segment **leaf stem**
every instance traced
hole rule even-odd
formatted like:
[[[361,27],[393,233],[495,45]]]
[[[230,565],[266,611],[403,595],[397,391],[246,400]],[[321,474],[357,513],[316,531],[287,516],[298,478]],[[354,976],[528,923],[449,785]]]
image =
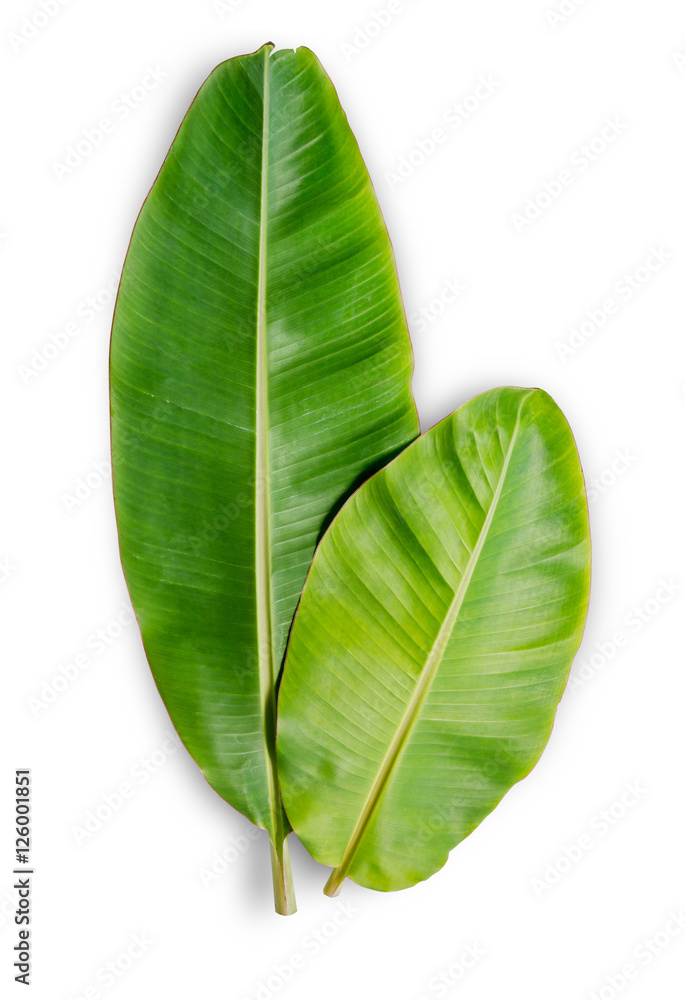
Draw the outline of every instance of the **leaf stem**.
[[[280,915],[293,915],[297,909],[292,878],[289,846],[286,838],[284,838],[277,847],[270,841],[275,910]]]
[[[342,884],[346,876],[341,867],[337,867],[332,872],[325,886],[324,891],[325,894],[330,897],[335,897],[339,895]]]

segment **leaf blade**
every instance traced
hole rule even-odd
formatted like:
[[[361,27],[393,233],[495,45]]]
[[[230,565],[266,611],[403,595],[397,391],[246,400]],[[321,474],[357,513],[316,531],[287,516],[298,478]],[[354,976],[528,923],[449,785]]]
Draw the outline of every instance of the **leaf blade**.
[[[511,785],[531,770],[547,740],[555,709],[583,628],[589,584],[589,539],[582,476],[569,426],[550,398],[539,391],[502,389],[479,396],[429,432],[363,486],[346,505],[317,551],[294,624],[279,700],[279,755],[284,802],[294,828],[315,858],[337,869],[328,887],[333,893],[347,873],[361,884],[380,889],[400,888],[427,877],[445,862],[448,851],[483,819]],[[512,497],[536,515],[533,529],[517,522]],[[507,515],[525,539],[527,557],[507,525]],[[554,626],[562,606],[569,620]],[[540,559],[526,568],[524,561],[536,552]],[[524,413],[524,434],[519,429],[519,413]],[[316,805],[323,796],[327,813]]]
[[[183,123],[137,221],[126,260],[115,313],[111,353],[112,440],[115,502],[124,570],[154,678],[181,737],[214,789],[279,842],[288,828],[280,806],[275,761],[275,689],[290,624],[315,544],[329,517],[357,481],[415,437],[419,430],[410,388],[412,360],[392,251],[368,174],[330,81],[309,49],[273,53],[268,45],[254,54],[222,63],[204,83]]]

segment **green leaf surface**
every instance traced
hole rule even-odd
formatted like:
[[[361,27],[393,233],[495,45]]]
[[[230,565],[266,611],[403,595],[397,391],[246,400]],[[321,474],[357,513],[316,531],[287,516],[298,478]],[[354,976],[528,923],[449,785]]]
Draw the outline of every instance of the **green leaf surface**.
[[[380,891],[404,888],[430,876],[445,863],[449,851],[481,822],[511,786],[532,770],[549,737],[557,706],[582,635],[589,597],[590,541],[584,482],[573,436],[562,413],[548,395],[538,389],[500,388],[476,397],[426,433],[368,481],[348,500],[318,547],[294,622],[279,698],[278,756],[283,799],[291,824],[315,859],[335,868],[326,890],[334,895],[345,877]]]
[[[280,802],[275,753],[275,692],[291,622],[317,540],[340,504],[356,485],[419,434],[410,387],[412,356],[391,246],[367,171],[332,84],[309,49],[274,51],[269,44],[256,53],[221,63],[205,82],[184,120],[137,221],[125,264],[115,312],[111,351],[111,396],[114,493],[123,567],[154,678],[178,732],[215,791],[269,833],[282,882],[287,862],[282,842],[289,829]]]

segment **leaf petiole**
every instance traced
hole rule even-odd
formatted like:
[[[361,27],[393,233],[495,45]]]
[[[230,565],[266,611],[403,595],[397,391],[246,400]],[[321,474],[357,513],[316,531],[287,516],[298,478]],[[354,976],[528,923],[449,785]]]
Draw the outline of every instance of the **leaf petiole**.
[[[341,867],[338,867],[333,870],[324,888],[324,894],[332,898],[338,896],[340,892],[342,884],[346,876]]]
[[[274,899],[276,912],[281,915],[293,915],[297,909],[293,884],[288,839],[284,838],[277,847],[270,841]]]

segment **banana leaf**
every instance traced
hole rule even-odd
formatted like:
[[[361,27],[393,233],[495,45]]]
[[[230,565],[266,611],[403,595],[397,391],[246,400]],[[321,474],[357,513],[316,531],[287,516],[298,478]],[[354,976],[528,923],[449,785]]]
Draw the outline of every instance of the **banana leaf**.
[[[291,825],[316,860],[334,868],[325,891],[334,896],[347,876],[362,885],[382,891],[404,888],[430,876],[444,864],[450,850],[476,828],[512,785],[527,775],[545,747],[584,625],[589,597],[590,542],[584,481],[574,440],[564,416],[546,392],[502,387],[475,398],[430,430],[369,480],[347,501],[317,549],[294,623],[279,696],[278,755],[282,795]]]
[[[122,564],[153,676],[178,733],[215,791],[269,834],[277,911],[294,911],[287,842],[289,827],[280,798],[275,750],[276,692],[290,626],[317,540],[350,491],[419,434],[411,388],[412,356],[391,246],[368,173],[334,88],[313,53],[306,48],[274,52],[271,43],[253,54],[228,60],[215,68],[192,103],[136,222],[121,279],[111,341],[111,418],[114,491]]]

